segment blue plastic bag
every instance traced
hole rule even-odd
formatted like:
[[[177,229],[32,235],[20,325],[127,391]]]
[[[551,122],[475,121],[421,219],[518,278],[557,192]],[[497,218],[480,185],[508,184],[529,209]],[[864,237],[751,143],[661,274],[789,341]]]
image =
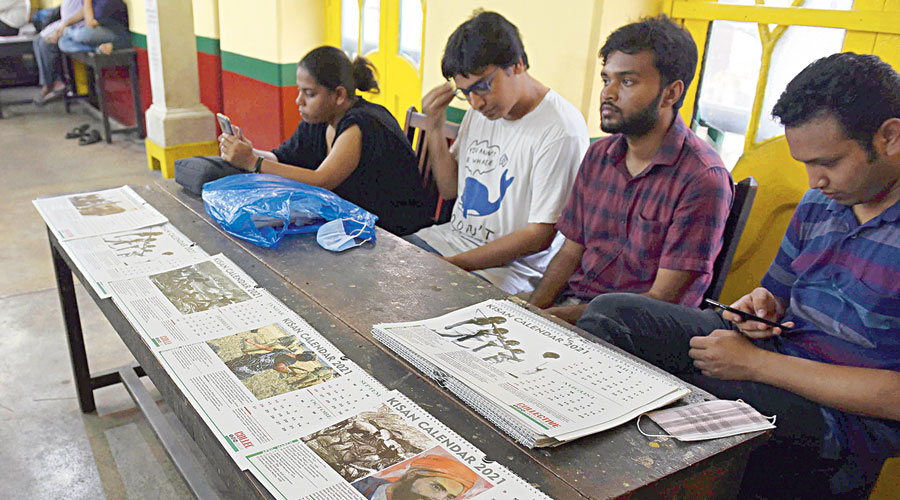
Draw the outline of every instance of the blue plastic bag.
[[[275,248],[285,234],[317,232],[328,221],[343,220],[348,236],[352,236],[352,243],[346,240],[339,247],[328,249],[339,251],[359,245],[367,241],[375,241],[375,224],[377,216],[341,198],[329,190],[308,185],[278,176],[266,174],[241,174],[228,176],[205,184],[202,191],[202,198],[208,214],[221,225],[227,233],[263,247]],[[334,224],[329,226],[333,232]]]

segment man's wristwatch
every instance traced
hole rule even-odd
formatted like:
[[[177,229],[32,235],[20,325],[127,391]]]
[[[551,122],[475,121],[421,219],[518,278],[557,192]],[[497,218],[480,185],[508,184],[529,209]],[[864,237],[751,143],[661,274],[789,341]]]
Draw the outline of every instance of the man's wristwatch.
[[[258,156],[254,166],[253,173],[261,173],[261,171],[262,163],[264,159],[262,156]]]

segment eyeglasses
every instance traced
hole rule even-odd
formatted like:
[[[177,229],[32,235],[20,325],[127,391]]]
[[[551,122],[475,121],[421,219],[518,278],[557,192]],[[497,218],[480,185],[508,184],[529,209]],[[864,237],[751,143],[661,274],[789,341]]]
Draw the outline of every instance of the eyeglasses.
[[[491,82],[499,69],[499,67],[485,79],[477,82],[468,88],[456,88],[454,95],[457,99],[464,100],[468,100],[470,94],[473,93],[482,98],[487,96],[492,91]]]

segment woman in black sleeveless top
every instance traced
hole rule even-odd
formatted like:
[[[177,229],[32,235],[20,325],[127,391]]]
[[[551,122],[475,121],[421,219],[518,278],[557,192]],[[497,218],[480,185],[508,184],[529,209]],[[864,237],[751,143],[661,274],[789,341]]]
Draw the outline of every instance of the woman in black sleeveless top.
[[[343,51],[334,47],[324,46],[313,50],[300,61],[297,70],[298,97],[296,102],[303,119],[294,134],[278,148],[270,152],[255,149],[236,126],[234,135],[223,134],[220,138],[221,157],[243,170],[274,174],[331,190],[343,198],[377,215],[379,226],[398,235],[410,234],[431,223],[425,207],[425,194],[419,178],[415,154],[397,122],[384,107],[371,103],[356,95],[356,90],[377,91],[378,87],[370,61],[360,57],[351,62]]]

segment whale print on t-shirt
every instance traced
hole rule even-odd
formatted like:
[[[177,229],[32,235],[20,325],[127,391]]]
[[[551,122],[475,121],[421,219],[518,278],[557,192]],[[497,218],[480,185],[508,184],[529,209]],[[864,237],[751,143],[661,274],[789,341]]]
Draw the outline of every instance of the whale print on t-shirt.
[[[465,162],[466,176],[459,206],[462,211],[463,218],[468,218],[470,211],[473,215],[486,216],[497,212],[508,189],[516,177],[508,177],[508,170],[504,170],[501,177],[497,179],[497,167],[505,167],[508,161],[507,155],[501,154],[500,147],[492,145],[486,140],[472,142],[467,151]],[[495,200],[491,201],[491,191],[497,194]]]
[[[508,188],[515,178],[507,178],[508,170],[505,169],[500,180],[499,191],[499,196],[495,201],[491,202],[489,198],[489,191],[487,187],[473,177],[466,177],[465,182],[464,190],[461,198],[461,206],[464,218],[468,218],[468,212],[471,211],[476,215],[483,216],[491,214],[498,210]]]

